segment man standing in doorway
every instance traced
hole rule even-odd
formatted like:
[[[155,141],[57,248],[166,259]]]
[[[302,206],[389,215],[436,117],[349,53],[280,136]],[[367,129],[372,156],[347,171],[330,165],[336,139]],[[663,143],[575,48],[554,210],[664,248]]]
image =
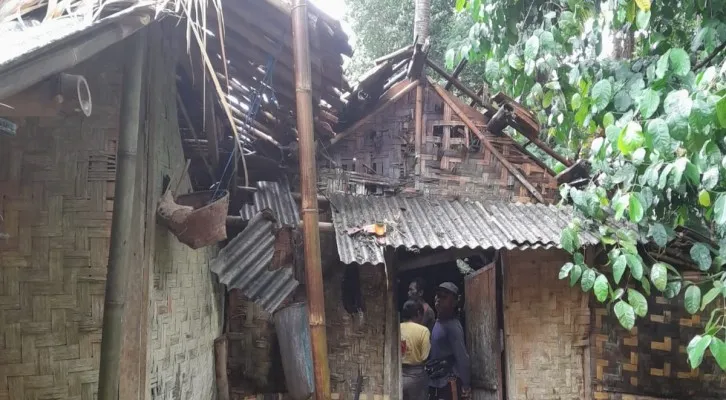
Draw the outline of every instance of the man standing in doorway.
[[[461,324],[456,315],[456,309],[459,297],[459,291],[457,286],[450,282],[444,282],[436,289],[435,306],[438,313],[438,318],[434,326],[431,337],[432,341],[430,355],[430,360],[426,368],[430,377],[429,400],[450,400],[467,399],[471,398],[470,379],[470,359],[465,345],[463,329]]]
[[[421,325],[423,317],[423,306],[417,301],[407,300],[404,305],[401,314],[403,321],[400,326],[403,400],[425,400],[428,392],[428,377],[425,371],[424,366],[429,354],[430,348],[430,332],[425,326]]]
[[[433,308],[425,301],[423,297],[425,288],[425,281],[419,277],[409,283],[408,294],[409,301],[410,300],[418,302],[423,306],[423,319],[421,324],[427,327],[430,332],[433,328],[436,318]]]

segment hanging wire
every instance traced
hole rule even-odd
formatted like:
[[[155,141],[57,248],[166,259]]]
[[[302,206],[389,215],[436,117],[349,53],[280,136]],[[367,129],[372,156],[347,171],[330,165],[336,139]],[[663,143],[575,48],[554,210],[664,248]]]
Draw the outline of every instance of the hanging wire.
[[[265,91],[269,91],[270,96],[269,100],[277,105],[277,101],[273,84],[273,74],[277,59],[277,57],[269,53],[267,59],[265,66],[265,74],[260,82],[259,87],[254,91],[252,101],[247,110],[242,121],[244,128],[252,129],[252,121],[254,121],[260,108],[261,108]],[[235,146],[228,159],[219,181],[216,185],[212,198],[217,199],[218,194],[232,161],[237,156],[238,146]],[[234,175],[230,174],[226,181],[225,187],[229,186]],[[278,42],[277,54],[279,54],[282,48],[282,43]],[[254,154],[251,150],[247,155]],[[242,146],[242,151],[246,150]]]

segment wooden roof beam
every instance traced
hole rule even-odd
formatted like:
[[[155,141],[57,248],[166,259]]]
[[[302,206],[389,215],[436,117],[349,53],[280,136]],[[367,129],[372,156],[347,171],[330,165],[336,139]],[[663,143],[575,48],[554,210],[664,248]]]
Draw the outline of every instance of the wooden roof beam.
[[[394,93],[388,93],[394,89],[393,88],[384,94],[379,101],[385,99],[382,103],[367,115],[359,120],[349,127],[335,136],[330,142],[331,147],[352,134],[379,113],[387,108],[405,95],[418,85],[420,81],[416,80],[408,83],[405,87]]]
[[[456,102],[451,99],[451,94],[438,85],[428,76],[429,83],[439,95],[446,103],[462,120],[472,132],[476,134],[479,138],[484,146],[496,157],[509,172],[513,174],[518,181],[541,203],[547,203],[540,192],[518,171],[516,167],[507,160],[505,156],[498,151],[491,143],[489,139],[482,133],[476,125],[461,109]]]
[[[468,62],[468,58],[462,58],[458,64],[455,68],[451,75],[453,79],[458,79],[458,77],[466,66]],[[453,85],[453,83],[449,81],[448,80],[446,84],[444,87],[445,90],[450,90]]]
[[[434,62],[427,58],[426,63],[435,71],[454,86],[465,94],[478,104],[482,106],[487,110],[487,114],[492,114],[496,112],[496,109],[489,103],[485,101],[474,92],[470,89],[461,83],[460,81],[449,74],[441,67]]]
[[[380,57],[373,61],[376,65],[381,64],[385,62],[390,61],[394,64],[398,62],[406,59],[413,55],[413,51],[414,45],[412,44],[403,47],[395,51],[381,57]]]

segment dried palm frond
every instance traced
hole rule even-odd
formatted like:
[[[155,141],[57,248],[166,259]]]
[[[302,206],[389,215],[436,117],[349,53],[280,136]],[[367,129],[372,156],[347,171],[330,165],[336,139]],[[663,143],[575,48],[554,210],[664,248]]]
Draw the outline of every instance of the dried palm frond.
[[[22,21],[32,15],[36,18],[41,11],[45,9],[45,15],[41,23],[68,17],[77,18],[81,22],[90,23],[101,19],[104,15],[125,10],[132,7],[147,6],[155,10],[157,18],[166,13],[174,15],[185,20],[187,52],[192,55],[192,44],[197,44],[203,63],[203,73],[210,79],[234,134],[238,155],[242,158],[245,177],[245,186],[249,185],[246,161],[240,140],[240,136],[227,97],[228,92],[220,83],[217,72],[228,80],[227,61],[224,49],[224,24],[221,0],[1,0],[0,5],[0,24],[13,21]],[[207,52],[208,29],[206,24],[211,6],[217,16],[217,28],[219,44],[222,51],[222,71],[216,71]],[[206,92],[206,87],[202,90]]]

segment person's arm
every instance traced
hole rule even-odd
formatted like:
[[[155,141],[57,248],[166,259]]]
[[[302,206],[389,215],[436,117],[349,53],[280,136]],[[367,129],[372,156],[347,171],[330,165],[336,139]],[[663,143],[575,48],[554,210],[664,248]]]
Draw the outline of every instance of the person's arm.
[[[470,361],[464,338],[463,329],[459,323],[456,322],[448,324],[447,335],[449,337],[450,343],[455,359],[456,369],[460,375],[459,377],[462,382],[462,389],[466,390],[470,390]]]

